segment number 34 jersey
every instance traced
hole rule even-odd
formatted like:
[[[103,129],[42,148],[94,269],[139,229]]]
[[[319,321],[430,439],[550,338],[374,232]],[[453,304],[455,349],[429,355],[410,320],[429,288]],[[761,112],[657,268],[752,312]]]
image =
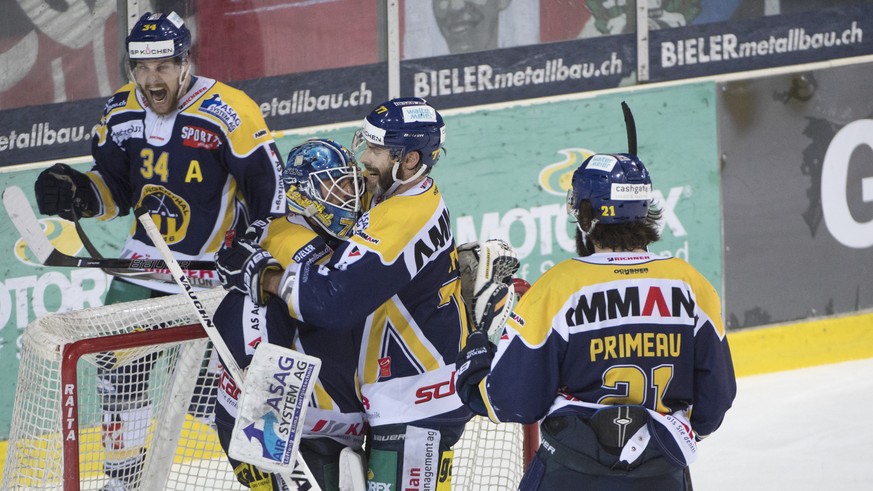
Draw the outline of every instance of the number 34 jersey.
[[[735,376],[716,291],[706,279],[684,260],[647,253],[603,253],[561,262],[543,275],[524,295],[510,317],[498,346],[490,374],[479,387],[491,417],[503,421],[532,422],[550,415],[585,413],[605,405],[639,404],[660,415],[690,412],[691,427],[700,435],[707,435],[719,427],[736,394]]]
[[[123,86],[107,101],[101,123],[92,141],[92,154],[96,163],[88,174],[98,189],[101,206],[99,218],[110,219],[142,206],[147,208],[168,245],[178,259],[211,259],[223,239],[225,231],[236,227],[244,231],[248,222],[285,212],[285,200],[281,177],[281,157],[257,105],[243,92],[211,79],[197,76],[182,97],[176,110],[166,115],[157,115],[134,84]],[[140,225],[136,223],[122,253],[124,257],[160,257]]]

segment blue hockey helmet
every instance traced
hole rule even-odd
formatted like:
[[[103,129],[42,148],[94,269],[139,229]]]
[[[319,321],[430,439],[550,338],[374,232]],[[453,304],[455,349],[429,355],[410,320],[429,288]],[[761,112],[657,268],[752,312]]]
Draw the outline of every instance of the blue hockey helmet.
[[[174,12],[168,14],[148,12],[142,15],[126,38],[127,54],[130,61],[167,58],[174,58],[184,56],[189,52],[192,42],[192,37],[182,18]]]
[[[652,197],[652,184],[648,170],[637,156],[630,154],[595,154],[584,161],[572,176],[572,187],[568,193],[567,204],[569,214],[576,216],[582,202],[586,200],[591,202],[595,219],[603,225],[644,221],[647,217],[648,210]]]
[[[356,132],[352,150],[358,152],[362,145],[366,143],[391,148],[394,159],[401,160],[408,152],[417,151],[421,153],[421,162],[428,167],[432,167],[439,159],[445,139],[445,125],[440,114],[422,98],[395,98],[381,104],[366,117],[361,128]]]
[[[283,173],[283,179],[286,189],[286,204],[289,212],[306,216],[312,218],[327,232],[333,236],[341,239],[349,236],[361,214],[361,199],[364,189],[364,181],[361,173],[349,150],[331,139],[311,139],[291,149]]]

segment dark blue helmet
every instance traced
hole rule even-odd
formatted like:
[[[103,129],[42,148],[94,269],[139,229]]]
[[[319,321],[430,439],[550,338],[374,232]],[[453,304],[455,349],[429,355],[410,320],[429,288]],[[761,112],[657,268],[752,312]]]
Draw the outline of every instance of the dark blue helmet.
[[[439,159],[445,139],[445,125],[440,114],[422,98],[396,98],[381,104],[366,117],[361,128],[356,133],[352,148],[357,152],[361,144],[368,143],[394,149],[394,159],[401,159],[411,151],[420,151],[422,163],[431,168]]]
[[[364,180],[349,150],[332,140],[326,139],[311,139],[291,149],[283,173],[283,179],[286,189],[286,204],[289,212],[313,218],[329,234],[341,239],[349,236],[361,213],[361,199],[364,188]]]
[[[128,57],[130,61],[149,59],[172,58],[179,57],[187,54],[191,47],[192,37],[190,32],[179,15],[174,12],[167,14],[146,12],[137,22],[126,39]]]
[[[592,202],[593,216],[600,223],[605,225],[643,221],[647,218],[648,208],[652,198],[652,184],[649,173],[637,156],[629,154],[595,154],[584,161],[572,176],[572,187],[568,193],[568,211],[575,216],[581,203],[586,200]]]

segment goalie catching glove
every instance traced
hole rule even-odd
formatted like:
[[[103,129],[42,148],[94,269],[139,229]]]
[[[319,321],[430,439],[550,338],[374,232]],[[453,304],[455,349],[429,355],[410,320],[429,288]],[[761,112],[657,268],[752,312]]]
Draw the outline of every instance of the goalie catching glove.
[[[78,171],[65,164],[57,163],[39,174],[35,183],[35,194],[39,211],[44,215],[56,215],[68,220],[80,217],[91,217],[97,214],[99,210],[99,205],[96,192],[90,179],[85,174]]]
[[[460,266],[462,297],[472,315],[473,329],[486,332],[493,341],[501,335],[503,326],[510,314],[515,302],[513,274],[519,270],[519,262],[512,247],[504,241],[497,239],[490,239],[483,242],[474,242],[462,244],[458,249]]]
[[[263,289],[263,281],[264,273],[269,270],[281,271],[281,265],[269,252],[261,248],[256,238],[259,234],[255,228],[250,227],[243,238],[237,238],[232,231],[228,232],[224,243],[215,256],[216,271],[219,279],[226,290],[239,292],[245,294],[257,305],[266,305],[267,295]]]

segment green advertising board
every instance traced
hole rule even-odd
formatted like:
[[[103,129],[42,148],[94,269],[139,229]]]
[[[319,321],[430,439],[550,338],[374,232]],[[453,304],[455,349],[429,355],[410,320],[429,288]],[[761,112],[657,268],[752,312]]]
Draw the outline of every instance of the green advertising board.
[[[702,272],[720,292],[722,281],[720,199],[714,83],[704,83],[577,99],[527,103],[498,108],[447,113],[446,152],[434,168],[433,174],[452,214],[457,243],[490,238],[507,238],[518,252],[522,265],[519,275],[532,282],[555,263],[575,255],[575,228],[566,215],[565,202],[573,171],[591,154],[627,152],[627,136],[620,103],[626,101],[635,116],[638,138],[638,154],[651,171],[655,192],[664,212],[662,239],[652,247],[652,251],[686,259]],[[354,127],[291,135],[278,141],[284,155],[293,146],[310,137],[327,137],[349,146]]]
[[[446,152],[432,172],[452,213],[457,243],[494,237],[508,239],[518,251],[522,266],[520,275],[532,282],[554,263],[574,256],[574,225],[567,220],[565,198],[572,173],[591,152],[626,152],[627,140],[620,104],[626,100],[635,115],[640,156],[652,172],[654,187],[665,214],[662,238],[651,250],[689,260],[721,291],[722,275],[719,175],[716,135],[715,83],[704,83],[577,99],[538,101],[497,108],[446,112],[447,131]],[[8,389],[0,393],[0,440],[8,437],[18,365],[20,336],[30,321],[46,313],[101,306],[111,277],[94,268],[46,268],[35,263],[5,213],[0,213],[0,248],[6,251],[2,258],[3,274],[0,289],[0,383]],[[84,220],[83,226],[97,248],[107,257],[117,255],[133,221],[131,216],[107,222]],[[55,246],[67,254],[86,255],[71,223],[54,217],[42,217],[42,223]],[[327,137],[349,146],[356,126],[351,124],[327,130],[281,134],[277,140],[282,155],[309,137]],[[0,174],[1,186],[18,185],[25,190],[33,204],[33,183],[41,168]],[[79,164],[77,170],[87,170],[88,164]]]

